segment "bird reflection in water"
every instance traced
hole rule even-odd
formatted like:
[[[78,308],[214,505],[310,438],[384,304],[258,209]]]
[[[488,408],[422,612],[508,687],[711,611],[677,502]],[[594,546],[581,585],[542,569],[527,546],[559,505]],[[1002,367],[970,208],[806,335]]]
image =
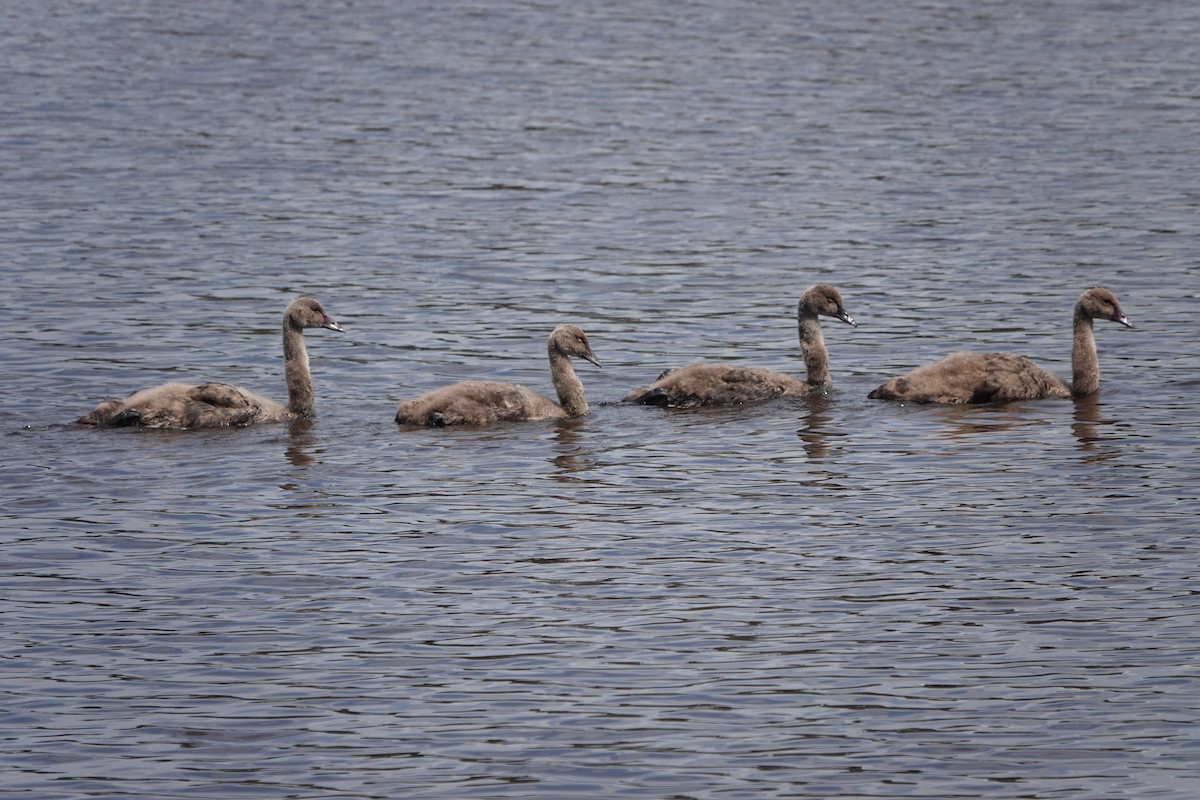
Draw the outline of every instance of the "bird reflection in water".
[[[828,412],[829,406],[829,398],[822,394],[812,395],[807,399],[808,411],[803,420],[803,424],[796,433],[804,444],[804,451],[809,460],[815,461],[824,459],[828,454],[828,431],[831,418]]]
[[[312,465],[316,460],[311,451],[315,440],[312,431],[315,421],[310,418],[301,418],[288,423],[288,445],[285,451],[285,456],[292,465],[302,467]]]
[[[1078,447],[1084,455],[1084,461],[1097,462],[1109,460],[1118,456],[1117,452],[1106,445],[1106,438],[1111,445],[1112,439],[1101,434],[1103,427],[1114,424],[1114,420],[1105,420],[1102,416],[1100,396],[1096,393],[1075,400],[1073,433],[1078,441]]]
[[[555,480],[562,482],[575,482],[582,479],[576,474],[595,468],[597,464],[594,460],[585,456],[586,451],[582,446],[582,437],[580,432],[586,424],[586,417],[571,417],[554,420],[553,440],[559,453],[552,458],[552,462],[558,471],[554,476]]]

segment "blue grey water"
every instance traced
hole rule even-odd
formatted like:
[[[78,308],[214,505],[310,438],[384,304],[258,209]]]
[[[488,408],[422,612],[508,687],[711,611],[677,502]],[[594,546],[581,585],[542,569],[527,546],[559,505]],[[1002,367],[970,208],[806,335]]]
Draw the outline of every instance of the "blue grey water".
[[[1200,6],[1193,2],[1006,2],[463,0],[458,1],[10,0],[0,8],[0,229],[6,302],[0,317],[0,482],[0,797],[29,798],[1193,798],[1200,795],[1200,336]],[[308,333],[319,415],[313,422],[211,432],[96,431],[68,424],[100,400],[166,380],[225,379],[283,399],[279,330],[283,306],[301,293],[319,297],[347,331]],[[975,408],[908,407],[865,399],[881,380],[957,349],[1011,349],[1067,375],[1073,300],[1095,283],[1114,289],[1137,328],[1097,323],[1103,389],[1096,398]],[[860,327],[825,322],[835,385],[826,397],[734,409],[674,413],[613,403],[669,366],[722,359],[801,372],[793,312],[798,294],[818,280],[836,283]],[[579,366],[593,409],[587,418],[466,430],[404,430],[392,423],[396,401],[461,378],[513,379],[550,393],[544,337],[568,320],[587,329],[603,367]]]

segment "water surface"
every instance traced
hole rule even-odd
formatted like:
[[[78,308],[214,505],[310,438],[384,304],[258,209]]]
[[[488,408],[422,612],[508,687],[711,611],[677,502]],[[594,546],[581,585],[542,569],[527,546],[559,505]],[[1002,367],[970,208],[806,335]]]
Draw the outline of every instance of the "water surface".
[[[8,294],[0,324],[3,613],[2,796],[35,798],[902,797],[943,798],[1194,798],[1200,782],[1196,404],[1200,13],[1192,4],[990,3],[588,3],[14,3],[1,10],[0,205]],[[282,399],[281,310],[298,294],[317,295],[348,331],[308,333],[319,415],[314,421],[219,432],[94,431],[67,424],[102,399],[166,380],[224,379]],[[1097,324],[1103,389],[1096,398],[965,409],[904,407],[865,399],[881,380],[959,348],[1014,350],[1068,375],[1071,304],[1098,282],[1115,289],[1137,329]],[[794,302],[815,281],[835,282],[860,327],[825,323],[835,386],[827,396],[755,407],[674,413],[613,402],[671,365],[724,359],[800,372]],[[562,321],[584,326],[604,367],[579,366],[594,411],[587,418],[468,430],[404,430],[391,421],[396,401],[465,377],[519,381],[549,392],[543,340]]]

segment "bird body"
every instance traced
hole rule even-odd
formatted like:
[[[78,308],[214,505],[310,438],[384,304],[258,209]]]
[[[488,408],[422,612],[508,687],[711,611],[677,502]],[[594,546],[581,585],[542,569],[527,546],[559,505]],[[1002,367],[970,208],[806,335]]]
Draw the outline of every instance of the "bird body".
[[[841,297],[836,288],[828,284],[817,284],[806,290],[799,300],[797,308],[797,322],[801,348],[806,366],[807,380],[803,381],[775,370],[727,363],[701,363],[663,372],[653,384],[634,391],[625,398],[626,402],[676,408],[737,405],[761,402],[781,397],[801,397],[830,385],[828,357],[818,316],[829,316],[856,327],[855,321],[846,311]]]
[[[216,382],[193,384],[171,382],[137,392],[122,400],[107,400],[76,421],[80,424],[107,427],[137,426],[151,428],[184,430],[219,427],[237,427],[313,416],[315,412],[311,374],[303,333],[304,328],[325,328],[340,332],[344,331],[324,310],[320,303],[313,298],[303,297],[292,302],[285,311],[283,326],[283,349],[289,401],[286,406],[238,386]]]
[[[1121,310],[1115,295],[1105,287],[1095,287],[1084,292],[1076,303],[1073,321],[1072,380],[1069,384],[1024,357],[1009,353],[997,352],[984,353],[958,352],[934,363],[921,366],[906,375],[891,379],[868,394],[871,399],[897,400],[911,403],[975,404],[1036,399],[1077,398],[1096,392],[1099,387],[1099,369],[1093,327],[1093,319],[1107,319],[1131,328],[1132,324]]]
[[[466,381],[440,388],[399,404],[395,417],[398,424],[442,427],[452,425],[485,425],[501,422],[527,421],[587,415],[589,411],[582,384],[570,362],[572,356],[583,358],[599,367],[599,362],[590,347],[586,334],[576,325],[561,325],[552,332],[547,342],[552,381],[559,399],[558,403],[521,385],[490,381]]]

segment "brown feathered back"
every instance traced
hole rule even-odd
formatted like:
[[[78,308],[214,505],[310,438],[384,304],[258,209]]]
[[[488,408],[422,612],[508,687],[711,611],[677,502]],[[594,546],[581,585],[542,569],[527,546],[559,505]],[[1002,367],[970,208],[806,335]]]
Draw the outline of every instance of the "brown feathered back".
[[[313,298],[301,297],[289,304],[283,318],[283,349],[289,404],[285,406],[232,384],[211,382],[201,384],[169,383],[138,392],[123,400],[105,400],[91,412],[77,420],[79,424],[115,427],[130,426],[183,430],[218,427],[239,427],[258,423],[280,421],[314,415],[312,379],[303,334],[304,328],[326,328],[341,332],[342,328],[326,314],[320,303]]]
[[[582,384],[570,362],[570,357],[580,357],[600,366],[583,330],[574,325],[561,325],[553,331],[547,341],[551,378],[561,405],[523,386],[495,381],[467,381],[443,387],[399,404],[395,417],[396,423],[408,425],[446,426],[451,425],[485,425],[501,422],[527,421],[587,415],[589,411]]]
[[[1099,384],[1099,371],[1092,324],[1093,319],[1108,319],[1132,328],[1111,291],[1101,286],[1085,291],[1076,303],[1073,322],[1073,381],[1071,385],[1021,356],[1001,352],[987,353],[959,352],[937,362],[919,367],[906,375],[888,381],[869,393],[868,398],[920,403],[971,404],[1025,400],[1079,397],[1096,391]]]
[[[797,322],[801,348],[807,371],[807,382],[770,369],[723,363],[702,363],[664,372],[652,385],[634,391],[625,398],[626,402],[677,408],[750,404],[782,397],[798,397],[830,384],[827,353],[818,316],[828,316],[855,326],[855,321],[846,311],[840,293],[829,283],[813,285],[803,293],[797,305]]]

